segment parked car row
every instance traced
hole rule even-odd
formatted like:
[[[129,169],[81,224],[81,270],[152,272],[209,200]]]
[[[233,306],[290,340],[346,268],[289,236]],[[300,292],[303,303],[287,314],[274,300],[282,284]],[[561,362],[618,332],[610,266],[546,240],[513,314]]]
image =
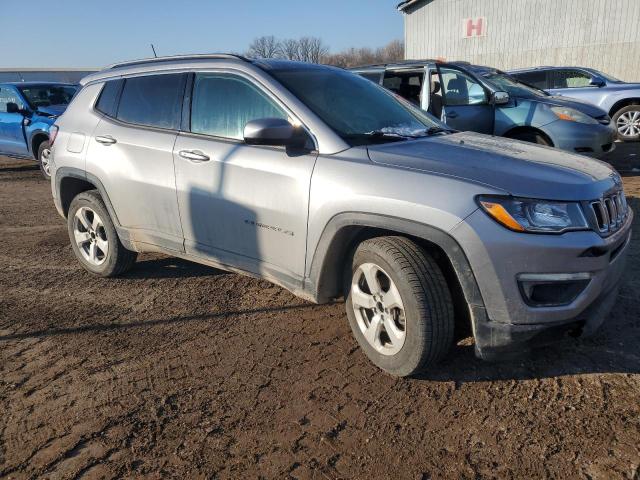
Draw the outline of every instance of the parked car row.
[[[466,62],[408,61],[394,64],[376,65],[354,68],[353,71],[387,88],[432,114],[452,128],[508,137],[555,147],[590,156],[599,157],[613,149],[616,136],[625,141],[636,141],[640,139],[640,85],[625,83],[592,70],[580,69],[539,69],[506,73],[494,68],[470,64]]]
[[[534,135],[569,149],[590,148],[593,155],[606,150],[612,130],[597,107],[546,96],[493,69],[453,64],[361,71],[398,94],[342,69],[296,62],[245,59],[231,54],[161,58],[115,65],[82,80],[79,92],[52,128],[51,183],[55,207],[66,220],[73,252],[84,269],[102,277],[118,276],[133,267],[138,252],[160,252],[273,281],[305,299],[320,303],[344,296],[348,320],[358,344],[375,365],[394,375],[412,375],[445,356],[461,326],[474,334],[476,354],[483,359],[507,358],[548,340],[590,334],[603,322],[616,297],[628,251],[633,213],[626,201],[620,177],[610,166],[573,153],[473,132],[456,132],[425,111],[441,108],[444,120],[488,124],[480,129],[521,137],[534,131],[512,130],[518,121],[539,129]]]

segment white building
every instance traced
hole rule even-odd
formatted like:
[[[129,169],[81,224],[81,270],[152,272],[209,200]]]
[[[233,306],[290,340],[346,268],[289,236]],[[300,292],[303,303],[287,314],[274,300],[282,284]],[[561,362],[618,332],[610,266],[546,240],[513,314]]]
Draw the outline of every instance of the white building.
[[[404,13],[405,29],[406,59],[441,58],[447,60],[462,60],[503,69],[544,65],[559,65],[592,67],[626,81],[640,81],[640,0],[405,0],[397,8]]]

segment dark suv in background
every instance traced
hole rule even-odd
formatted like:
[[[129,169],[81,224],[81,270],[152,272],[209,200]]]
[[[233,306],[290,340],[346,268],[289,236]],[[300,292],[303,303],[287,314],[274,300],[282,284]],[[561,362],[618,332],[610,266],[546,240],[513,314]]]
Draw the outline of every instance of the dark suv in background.
[[[594,69],[577,67],[536,67],[529,69],[521,69],[508,72],[514,77],[526,83],[549,92],[554,95],[562,95],[590,102],[607,111],[616,127],[618,137],[625,141],[640,141],[640,83],[632,83],[624,82]]]
[[[34,158],[39,162],[42,173],[46,178],[50,177],[50,128],[58,117],[62,114],[73,97],[77,89],[75,85],[59,83],[27,82],[15,82],[13,83],[0,83],[0,154],[20,158]]]
[[[424,60],[385,65],[376,65],[354,68],[354,72],[387,88],[425,110],[455,129],[502,136],[536,143],[590,156],[599,157],[613,150],[615,131],[606,112],[593,104],[563,97],[551,96],[542,90],[522,83],[515,78],[494,68],[461,62],[444,63],[433,60]]]

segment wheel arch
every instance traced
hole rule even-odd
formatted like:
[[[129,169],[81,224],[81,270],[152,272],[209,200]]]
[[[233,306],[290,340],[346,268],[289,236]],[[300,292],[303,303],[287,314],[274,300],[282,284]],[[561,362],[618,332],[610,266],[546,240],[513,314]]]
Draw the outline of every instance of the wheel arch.
[[[31,149],[31,152],[34,158],[38,159],[38,150],[41,143],[49,140],[49,134],[42,130],[36,130],[31,136],[29,145]]]
[[[549,145],[553,147],[554,143],[547,133],[540,129],[532,126],[526,126],[521,125],[512,128],[501,135],[504,137],[512,138],[516,135],[523,133],[533,133],[541,135],[549,144]]]
[[[631,105],[640,105],[640,97],[634,97],[622,99],[618,101],[613,105],[609,111],[609,116],[612,117],[621,109]]]
[[[455,239],[447,233],[434,227],[390,216],[360,213],[346,213],[335,216],[324,229],[313,256],[308,275],[309,288],[319,304],[343,295],[344,271],[345,265],[350,264],[353,253],[361,241],[380,236],[403,236],[412,240],[433,255],[444,274],[454,300],[456,319],[460,321],[459,327],[467,333],[467,327],[471,326],[471,320],[475,315],[474,310],[480,309],[484,311],[484,304],[479,288],[467,257]]]

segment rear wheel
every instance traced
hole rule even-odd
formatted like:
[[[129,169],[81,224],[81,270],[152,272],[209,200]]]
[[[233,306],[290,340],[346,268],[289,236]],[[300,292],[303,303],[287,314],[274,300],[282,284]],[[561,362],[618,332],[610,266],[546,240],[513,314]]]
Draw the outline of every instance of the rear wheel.
[[[68,230],[74,254],[86,270],[103,277],[112,277],[123,273],[130,269],[136,260],[137,253],[126,249],[121,243],[105,205],[97,191],[91,190],[77,195],[72,202],[68,214]]]
[[[50,167],[51,153],[51,146],[49,141],[44,141],[39,144],[37,156],[40,167],[41,173],[45,178],[50,179],[51,177]]]
[[[352,331],[362,349],[371,361],[380,368],[393,375],[406,376],[414,374],[438,361],[447,353],[453,340],[454,320],[451,295],[441,270],[430,255],[413,242],[403,237],[382,237],[368,240],[359,245],[354,255],[351,267],[347,273],[346,309]]]
[[[620,140],[629,142],[640,141],[640,105],[631,105],[618,110],[613,116],[612,120],[616,128],[617,135]]]
[[[532,131],[521,131],[508,136],[509,138],[537,144],[547,146],[552,146],[551,142],[543,135],[538,132]]]

